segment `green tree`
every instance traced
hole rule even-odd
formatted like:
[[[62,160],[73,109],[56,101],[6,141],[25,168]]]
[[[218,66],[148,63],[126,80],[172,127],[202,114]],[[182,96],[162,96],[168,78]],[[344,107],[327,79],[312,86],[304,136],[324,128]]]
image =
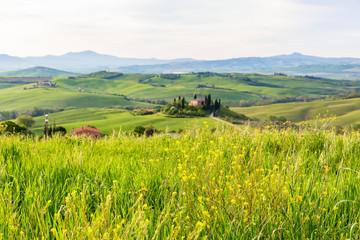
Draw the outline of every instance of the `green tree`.
[[[17,118],[16,119],[16,123],[20,125],[22,125],[28,128],[34,125],[35,123],[34,119],[30,116],[26,115],[22,115]]]

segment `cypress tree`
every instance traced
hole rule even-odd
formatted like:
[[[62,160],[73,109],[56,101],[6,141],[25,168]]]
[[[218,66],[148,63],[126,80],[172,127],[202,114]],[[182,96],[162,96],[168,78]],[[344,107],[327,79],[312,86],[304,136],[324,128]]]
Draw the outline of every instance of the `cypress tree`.
[[[208,95],[207,108],[209,110],[211,110],[211,108],[210,108],[212,103],[211,99],[211,95],[210,94]]]
[[[181,102],[181,106],[183,110],[185,107],[185,97],[183,97]]]
[[[214,106],[214,111],[217,111],[218,107],[218,100],[216,98]]]
[[[206,94],[205,97],[205,107],[204,105],[205,109],[206,110],[207,110],[208,102],[208,98]]]
[[[53,132],[51,125],[49,129],[48,136],[51,137],[52,135],[52,130]]]
[[[197,99],[197,95],[195,93],[194,98],[195,99]]]
[[[52,135],[55,135],[55,131],[56,127],[55,118],[53,122]]]

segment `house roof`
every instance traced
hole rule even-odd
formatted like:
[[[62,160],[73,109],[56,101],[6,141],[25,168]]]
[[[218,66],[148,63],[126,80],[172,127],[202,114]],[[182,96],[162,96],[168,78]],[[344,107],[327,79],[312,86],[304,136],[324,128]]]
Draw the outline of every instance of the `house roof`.
[[[85,131],[90,132],[97,133],[101,134],[101,131],[95,128],[84,126],[86,127],[83,127],[76,129],[71,130],[71,134],[81,133]]]
[[[145,110],[149,112],[154,112],[154,109],[135,109],[132,111],[137,112],[141,110]]]

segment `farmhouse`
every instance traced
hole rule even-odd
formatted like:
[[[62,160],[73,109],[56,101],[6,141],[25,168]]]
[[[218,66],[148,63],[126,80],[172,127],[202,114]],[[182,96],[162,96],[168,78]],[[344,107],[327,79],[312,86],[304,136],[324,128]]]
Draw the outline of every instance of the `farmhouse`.
[[[80,128],[71,130],[71,134],[77,136],[89,136],[94,138],[98,138],[99,140],[101,133],[101,131],[95,128],[86,126]]]
[[[203,98],[200,98],[196,99],[191,100],[190,104],[189,102],[189,105],[196,106],[204,106],[205,104],[205,99]]]

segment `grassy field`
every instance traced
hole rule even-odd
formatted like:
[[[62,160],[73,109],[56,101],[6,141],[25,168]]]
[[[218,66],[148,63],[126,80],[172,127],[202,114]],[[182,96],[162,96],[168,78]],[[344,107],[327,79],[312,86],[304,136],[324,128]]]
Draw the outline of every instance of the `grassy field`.
[[[80,109],[69,110],[61,112],[49,114],[49,119],[51,124],[55,119],[56,125],[64,126],[70,133],[71,129],[89,125],[94,126],[101,130],[103,134],[111,134],[120,130],[128,132],[132,131],[135,126],[145,126],[152,125],[157,129],[167,131],[183,129],[187,126],[197,128],[202,125],[205,120],[210,127],[214,127],[222,125],[222,124],[210,118],[205,117],[203,118],[169,118],[156,114],[152,115],[136,116],[132,115],[129,111],[125,110],[90,108]],[[44,127],[44,117],[35,117],[35,124],[31,129],[37,134],[42,134]]]
[[[213,133],[206,125],[196,131],[192,129],[178,137],[160,136],[141,138],[121,134],[95,141],[89,139],[64,137],[38,141],[15,136],[0,138],[0,238],[5,239],[359,239],[360,198],[359,169],[360,134],[337,135],[320,129],[295,131],[289,129],[281,131],[267,130],[260,131],[225,129],[219,129]]]
[[[336,124],[344,126],[355,123],[360,123],[360,98],[355,98],[353,99],[325,100],[310,102],[287,103],[275,104],[263,106],[257,106],[246,108],[231,108],[236,112],[242,113],[250,117],[256,118],[264,121],[269,119],[269,116],[285,116],[288,120],[298,122],[303,121],[314,120],[318,114],[323,115],[336,115]]]

